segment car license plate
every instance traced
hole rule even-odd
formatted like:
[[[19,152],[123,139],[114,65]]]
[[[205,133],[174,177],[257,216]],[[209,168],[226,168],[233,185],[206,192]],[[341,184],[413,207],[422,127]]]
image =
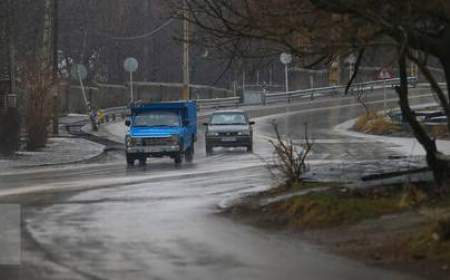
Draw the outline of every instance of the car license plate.
[[[235,137],[224,137],[220,140],[222,140],[222,142],[234,142],[238,139]]]

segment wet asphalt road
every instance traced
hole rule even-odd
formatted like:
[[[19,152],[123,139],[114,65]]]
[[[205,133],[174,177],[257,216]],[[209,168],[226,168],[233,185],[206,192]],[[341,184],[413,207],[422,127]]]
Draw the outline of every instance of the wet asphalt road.
[[[335,160],[382,160],[392,153],[378,143],[365,143],[349,144],[349,139],[330,131],[335,125],[358,115],[362,109],[350,100],[298,105],[302,111],[294,114],[287,107],[283,115],[274,115],[256,119],[255,155],[236,150],[217,150],[213,156],[206,157],[202,137],[198,143],[195,163],[175,168],[171,160],[152,160],[147,166],[128,168],[121,153],[113,152],[98,162],[90,164],[26,170],[21,174],[0,174],[0,191],[21,188],[54,190],[46,194],[17,196],[7,200],[22,204],[22,264],[18,266],[0,266],[0,279],[22,279],[26,280],[49,279],[309,279],[417,279],[412,276],[383,270],[331,255],[286,233],[269,232],[233,222],[217,215],[219,205],[223,205],[244,194],[269,187],[272,181],[260,158],[269,159],[272,151],[266,140],[273,136],[270,122],[276,118],[282,132],[296,138],[303,138],[302,123],[309,122],[313,138],[318,142],[312,159],[325,162]],[[415,100],[419,103],[430,102],[428,98]],[[382,107],[382,102],[370,106]],[[66,192],[53,192],[62,188]]]

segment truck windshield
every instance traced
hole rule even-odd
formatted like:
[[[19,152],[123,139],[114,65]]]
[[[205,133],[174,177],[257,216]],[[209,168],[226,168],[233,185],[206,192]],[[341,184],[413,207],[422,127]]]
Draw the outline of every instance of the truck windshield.
[[[244,114],[240,113],[228,113],[224,114],[216,114],[212,115],[210,123],[212,125],[245,125],[247,124],[247,120]]]
[[[178,114],[174,112],[153,111],[155,112],[151,112],[135,115],[133,126],[137,126],[146,127],[167,126],[174,127],[180,126],[180,119]]]

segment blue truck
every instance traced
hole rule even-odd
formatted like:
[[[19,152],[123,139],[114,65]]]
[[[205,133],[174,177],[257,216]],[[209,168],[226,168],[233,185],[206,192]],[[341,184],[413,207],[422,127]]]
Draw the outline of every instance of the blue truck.
[[[179,102],[153,103],[148,103],[134,104],[130,106],[130,114],[125,123],[128,129],[125,139],[126,151],[126,160],[129,165],[133,165],[137,159],[141,165],[146,163],[147,158],[152,157],[169,157],[173,159],[176,164],[182,164],[183,158],[188,162],[192,162],[194,155],[194,146],[197,139],[197,107],[194,101],[181,101]]]

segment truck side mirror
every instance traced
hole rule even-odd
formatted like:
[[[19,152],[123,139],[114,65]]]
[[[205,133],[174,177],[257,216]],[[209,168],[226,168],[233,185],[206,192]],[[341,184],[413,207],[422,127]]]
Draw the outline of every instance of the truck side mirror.
[[[130,120],[127,120],[126,119],[125,124],[127,127],[131,126],[131,124]]]
[[[249,124],[251,125],[255,125],[255,121],[250,121]]]

